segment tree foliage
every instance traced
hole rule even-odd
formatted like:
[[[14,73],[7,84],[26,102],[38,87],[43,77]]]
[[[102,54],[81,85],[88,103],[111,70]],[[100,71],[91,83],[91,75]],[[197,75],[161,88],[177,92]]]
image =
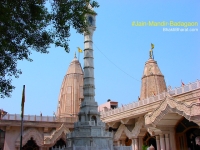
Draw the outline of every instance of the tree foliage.
[[[22,71],[16,67],[19,60],[24,60],[33,61],[30,57],[32,51],[36,51],[42,53],[48,53],[48,49],[50,44],[55,44],[55,46],[63,47],[67,53],[69,51],[69,47],[68,42],[70,35],[70,28],[73,27],[79,33],[87,32],[87,22],[84,14],[92,14],[94,13],[88,6],[89,3],[93,8],[98,7],[98,3],[96,1],[86,0],[1,0],[0,3],[0,88],[0,92],[1,98],[10,97],[13,90],[15,88],[12,84],[12,77],[18,78]],[[47,8],[47,2],[50,2],[51,6],[50,8]]]

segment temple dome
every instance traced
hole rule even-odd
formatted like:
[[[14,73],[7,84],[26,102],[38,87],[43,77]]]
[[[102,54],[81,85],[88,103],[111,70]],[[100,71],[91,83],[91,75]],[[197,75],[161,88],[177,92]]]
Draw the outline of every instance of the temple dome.
[[[143,77],[148,76],[153,74],[154,75],[159,75],[163,76],[157,64],[157,63],[158,62],[153,59],[149,59],[145,64],[143,75]]]
[[[80,109],[81,100],[83,99],[83,71],[78,59],[75,56],[68,68],[66,75],[65,75],[62,83],[58,100],[57,114],[56,114],[58,118],[69,117],[77,117],[77,115]]]
[[[161,72],[156,61],[152,58],[149,58],[149,59],[145,64],[144,70],[142,78],[141,92],[140,96],[140,100],[142,100],[152,96],[154,96],[161,93],[166,91],[166,85],[165,81],[164,76]]]
[[[76,55],[70,64],[67,72],[67,75],[72,74],[83,74],[83,71],[80,64],[78,58],[77,60]]]

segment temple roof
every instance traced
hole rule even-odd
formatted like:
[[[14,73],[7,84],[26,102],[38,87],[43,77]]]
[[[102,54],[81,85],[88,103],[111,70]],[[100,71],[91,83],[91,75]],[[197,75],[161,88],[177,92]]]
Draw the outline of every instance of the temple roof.
[[[164,77],[160,70],[158,66],[157,61],[154,60],[153,52],[152,50],[154,47],[154,45],[151,46],[153,47],[150,51],[150,57],[145,64],[144,70],[143,73],[142,80],[141,91],[139,100],[142,100],[152,96],[154,96],[161,93],[166,91],[166,85]]]
[[[156,62],[155,60],[150,58],[145,64],[144,72],[143,73],[143,78],[144,76],[155,75],[163,75],[160,70],[157,64],[157,60]]]
[[[83,71],[80,64],[78,59],[76,57],[76,55],[70,64],[69,67],[67,71],[67,75],[72,74],[83,74]]]

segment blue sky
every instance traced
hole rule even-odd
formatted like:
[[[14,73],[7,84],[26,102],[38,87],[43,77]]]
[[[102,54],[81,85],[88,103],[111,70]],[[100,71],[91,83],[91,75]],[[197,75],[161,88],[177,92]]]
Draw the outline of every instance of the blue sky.
[[[94,10],[99,14],[96,17],[96,29],[93,40],[94,44],[95,83],[96,88],[95,90],[96,94],[95,98],[99,105],[110,99],[119,102],[119,105],[123,104],[127,104],[137,100],[137,98],[140,94],[141,80],[144,66],[149,57],[150,44],[153,43],[155,46],[154,53],[155,59],[165,77],[166,84],[174,88],[181,86],[181,80],[186,84],[200,79],[200,71],[199,66],[200,62],[200,11],[200,0],[170,0],[166,1],[162,0],[142,0],[138,1],[134,0],[99,0],[100,7]],[[1,105],[0,107],[11,114],[20,114],[22,89],[23,85],[26,84],[26,91],[25,114],[35,115],[39,115],[41,111],[45,115],[53,115],[53,111],[57,111],[57,105],[61,84],[68,67],[73,58],[78,46],[84,49],[84,40],[83,35],[78,34],[72,28],[69,46],[70,44],[70,53],[66,53],[63,49],[52,46],[49,50],[49,54],[32,53],[31,57],[34,62],[20,61],[17,67],[22,70],[23,74],[17,79],[13,79],[13,84],[16,88],[13,92],[11,98],[1,99]],[[194,32],[177,32],[164,32],[161,26],[156,27],[146,26],[140,27],[132,26],[132,21],[142,21],[146,22],[151,21],[164,21],[168,22],[172,21],[191,22],[198,22],[199,25],[195,27],[188,27],[189,29],[194,28],[199,30]],[[80,56],[80,61],[83,67],[83,52]],[[171,28],[169,25],[165,28]]]

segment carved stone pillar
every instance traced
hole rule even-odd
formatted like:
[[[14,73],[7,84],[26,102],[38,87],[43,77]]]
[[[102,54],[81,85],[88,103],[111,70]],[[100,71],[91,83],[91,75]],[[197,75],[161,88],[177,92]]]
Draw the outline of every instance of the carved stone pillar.
[[[131,147],[132,145],[132,150],[135,150],[135,141],[136,140],[132,139],[132,143]]]
[[[158,135],[156,137],[156,142],[157,150],[161,150],[160,147],[160,139]]]
[[[170,150],[176,150],[176,145],[175,134],[175,130],[176,129],[172,128],[170,130]]]
[[[139,150],[138,142],[138,138],[135,138],[134,140],[135,146],[135,150]]]
[[[166,150],[165,147],[165,139],[163,134],[161,134],[160,137],[160,146],[161,150]]]
[[[143,137],[139,137],[139,150],[142,150],[143,142]]]
[[[165,138],[166,150],[170,150],[169,135],[170,134],[165,134]]]

